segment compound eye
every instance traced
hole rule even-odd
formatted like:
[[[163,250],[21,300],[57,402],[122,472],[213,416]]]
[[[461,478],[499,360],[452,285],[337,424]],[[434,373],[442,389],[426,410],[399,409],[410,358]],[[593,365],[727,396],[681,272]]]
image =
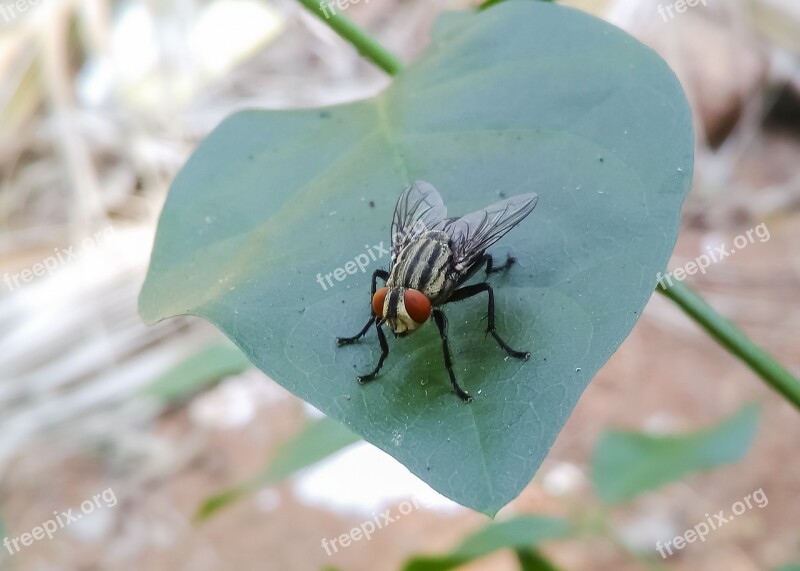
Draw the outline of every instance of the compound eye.
[[[383,313],[385,300],[388,290],[387,286],[377,290],[372,299],[372,308],[375,315],[379,317],[383,317]]]
[[[418,324],[422,324],[426,322],[430,316],[431,312],[431,305],[430,301],[424,294],[417,290],[411,289],[406,289],[404,296],[404,303],[406,311],[411,318]]]

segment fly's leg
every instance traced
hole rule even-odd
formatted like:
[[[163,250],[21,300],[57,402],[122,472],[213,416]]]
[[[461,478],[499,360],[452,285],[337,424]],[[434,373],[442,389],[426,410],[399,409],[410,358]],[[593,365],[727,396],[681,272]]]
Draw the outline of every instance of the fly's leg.
[[[367,333],[370,327],[375,324],[378,337],[382,352],[377,366],[370,374],[359,376],[358,379],[359,383],[366,383],[374,379],[380,370],[389,352],[388,344],[382,328],[385,320],[379,319],[374,315],[371,316],[367,323],[357,335],[347,338],[337,338],[337,344],[340,346],[352,344],[356,342]],[[371,295],[371,300],[377,290],[377,279],[388,280],[389,274],[386,270],[377,270],[372,274]]]
[[[337,344],[339,347],[352,344],[356,342],[365,335],[376,320],[376,316],[372,315],[367,323],[358,334],[352,337],[337,337]],[[385,281],[388,279],[389,275],[387,271],[383,270],[376,270],[372,276],[371,294],[370,299],[371,300],[377,290],[377,279],[379,278]]]
[[[516,258],[508,255],[506,261],[502,266],[496,267],[493,266],[493,259],[492,255],[488,254],[484,254],[483,258],[486,262],[486,275],[488,276],[493,273],[497,273],[508,269],[516,262]]]
[[[371,373],[357,377],[360,384],[364,384],[373,380],[374,380],[382,367],[385,360],[389,353],[389,347],[384,333],[381,326],[384,324],[384,320],[380,320],[376,322],[376,329],[382,352],[376,367]]]
[[[497,334],[494,319],[495,315],[494,300],[494,294],[491,285],[487,283],[481,283],[464,287],[456,290],[447,302],[460,301],[474,296],[484,292],[488,292],[488,324],[487,333],[491,333],[499,345],[508,355],[518,359],[527,361],[530,356],[530,352],[525,352],[517,351],[512,348]]]
[[[452,386],[457,395],[465,402],[471,402],[473,399],[468,393],[461,388],[456,379],[453,371],[448,341],[448,333],[447,335],[448,323],[445,314],[440,310],[436,309],[433,312],[435,322],[439,330],[442,341],[442,345],[445,363],[446,368],[448,372]]]
[[[352,337],[345,338],[337,337],[337,345],[341,347],[342,346],[349,345],[355,343],[367,333],[370,327],[374,324],[376,320],[376,316],[373,315],[359,333]]]
[[[377,290],[377,279],[382,279],[385,283],[389,277],[389,272],[384,270],[379,269],[374,272],[372,276],[371,287],[371,292],[370,301]]]

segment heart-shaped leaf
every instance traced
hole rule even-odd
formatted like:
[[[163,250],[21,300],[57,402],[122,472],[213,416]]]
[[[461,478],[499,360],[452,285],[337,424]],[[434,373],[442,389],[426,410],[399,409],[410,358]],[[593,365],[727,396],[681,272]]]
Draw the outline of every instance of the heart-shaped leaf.
[[[590,379],[632,330],[676,241],[680,208],[691,180],[693,140],[689,110],[677,79],[659,57],[620,30],[584,13],[550,4],[514,0],[479,13],[448,14],[438,20],[428,49],[380,95],[367,101],[318,110],[240,112],[226,120],[199,147],[173,183],[161,216],[149,274],[140,299],[141,314],[150,322],[174,315],[195,314],[212,321],[273,379],[390,454],[445,496],[490,515],[516,496],[531,479]],[[377,381],[359,387],[355,375],[372,369],[381,353],[373,330],[360,344],[337,349],[335,337],[357,332],[369,317],[370,272],[388,264],[389,228],[395,201],[404,187],[416,179],[431,181],[442,194],[451,215],[468,213],[510,195],[533,191],[540,195],[536,210],[491,250],[501,259],[510,252],[519,260],[507,273],[494,275],[498,331],[513,347],[532,352],[528,363],[508,358],[485,332],[486,298],[475,298],[447,308],[456,376],[476,400],[466,406],[451,392],[436,327],[429,323],[409,338],[390,339],[391,353]]]

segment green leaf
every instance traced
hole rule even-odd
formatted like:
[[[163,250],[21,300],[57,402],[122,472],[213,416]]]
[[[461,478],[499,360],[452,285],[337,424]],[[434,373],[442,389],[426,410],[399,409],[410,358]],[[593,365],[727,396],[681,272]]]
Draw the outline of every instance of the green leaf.
[[[202,143],[172,185],[161,216],[149,273],[139,301],[142,317],[151,322],[173,315],[197,314],[217,325],[270,377],[388,453],[446,497],[492,515],[529,483],[589,381],[625,338],[637,320],[670,256],[679,228],[679,211],[692,177],[693,139],[689,110],[679,84],[661,58],[619,29],[581,12],[544,2],[509,1],[485,11],[444,15],[435,26],[430,46],[375,99],[319,110],[240,112],[226,120]],[[359,344],[337,349],[335,337],[357,333],[369,316],[370,273],[390,260],[379,252],[388,245],[393,207],[403,187],[419,178],[437,186],[453,216],[484,207],[502,197],[535,190],[540,195],[536,211],[491,250],[500,260],[511,252],[519,261],[507,273],[494,275],[498,332],[515,348],[532,351],[529,363],[508,358],[485,333],[487,298],[474,298],[447,308],[455,373],[476,401],[466,406],[451,391],[435,325],[427,324],[411,337],[390,340],[391,353],[377,381],[359,387],[355,375],[373,369],[380,352],[374,330]],[[365,255],[369,266],[328,285],[324,276]]]
[[[168,371],[144,389],[143,394],[153,396],[158,399],[168,403],[185,400],[219,381],[227,377],[239,374],[250,368],[252,364],[238,348],[228,345],[214,344],[206,347],[195,353]]]
[[[359,437],[340,423],[327,417],[309,424],[301,433],[281,446],[267,470],[257,478],[261,485],[282,480],[302,469],[310,466],[324,459],[345,447],[359,441]]]
[[[460,547],[446,555],[438,557],[418,557],[411,560],[404,566],[404,571],[447,571],[481,558],[501,549],[526,550],[544,541],[568,537],[573,531],[571,525],[563,519],[540,516],[522,516],[503,522],[492,524],[465,539]]]
[[[262,487],[282,480],[324,459],[338,451],[361,439],[338,422],[326,417],[318,421],[311,422],[298,434],[281,445],[269,465],[258,475],[249,481],[207,498],[201,505],[195,517],[200,520],[206,519],[221,509]]]
[[[592,477],[599,496],[605,501],[612,502],[627,500],[644,491],[651,490],[680,479],[691,473],[738,461],[744,456],[757,432],[759,417],[759,408],[749,404],[737,413],[712,428],[682,435],[658,436],[626,431],[607,431],[601,437],[595,448],[592,463]]]
[[[773,571],[800,571],[800,563],[794,563],[792,564],[788,564],[779,568],[774,569]]]
[[[521,571],[560,571],[554,565],[545,558],[537,551],[533,549],[518,549],[516,554],[519,561]]]

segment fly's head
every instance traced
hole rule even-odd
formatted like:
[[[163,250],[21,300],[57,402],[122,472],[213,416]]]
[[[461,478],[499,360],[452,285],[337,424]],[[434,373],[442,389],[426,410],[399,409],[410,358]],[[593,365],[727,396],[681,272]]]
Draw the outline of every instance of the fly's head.
[[[389,288],[385,287],[376,291],[372,301],[372,308],[374,313],[379,319],[383,319],[395,335],[402,336],[410,334],[422,325],[429,319],[432,309],[430,300],[420,291],[408,288]]]

